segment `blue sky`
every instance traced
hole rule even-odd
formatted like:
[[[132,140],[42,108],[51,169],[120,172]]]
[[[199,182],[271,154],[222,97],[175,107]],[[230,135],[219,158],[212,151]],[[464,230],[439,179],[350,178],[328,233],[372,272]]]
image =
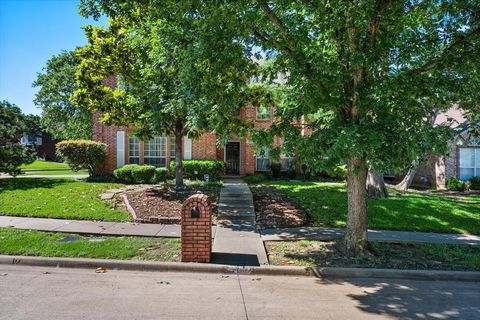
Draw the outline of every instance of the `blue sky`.
[[[91,19],[85,19],[78,14],[78,0],[0,0],[0,100],[6,100],[17,105],[26,113],[40,114],[41,110],[33,104],[33,100],[37,89],[30,86],[36,78],[37,72],[41,71],[48,59],[64,50],[70,50],[87,43],[82,27],[88,24],[105,25],[107,21],[103,20],[97,22]]]

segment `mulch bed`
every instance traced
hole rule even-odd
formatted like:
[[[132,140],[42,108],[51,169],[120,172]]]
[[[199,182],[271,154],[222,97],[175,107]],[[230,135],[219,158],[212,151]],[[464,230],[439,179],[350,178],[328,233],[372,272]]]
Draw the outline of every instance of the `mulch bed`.
[[[126,195],[130,205],[134,210],[137,217],[136,222],[156,223],[173,224],[177,224],[181,223],[181,210],[183,202],[192,195],[197,193],[197,190],[192,189],[176,192],[172,189],[168,187],[154,187],[144,190],[127,193]],[[216,196],[213,192],[207,191],[201,191],[208,196],[212,204],[212,210],[215,214],[217,207]]]
[[[263,227],[299,227],[305,225],[309,220],[309,215],[303,208],[296,204],[284,194],[272,187],[266,186],[260,186],[256,187],[251,187],[256,214],[257,224]]]

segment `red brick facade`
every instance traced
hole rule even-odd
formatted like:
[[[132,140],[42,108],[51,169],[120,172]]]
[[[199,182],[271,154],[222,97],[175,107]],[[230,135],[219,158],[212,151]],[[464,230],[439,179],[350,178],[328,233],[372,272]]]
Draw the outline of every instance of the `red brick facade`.
[[[212,246],[212,236],[211,232],[212,226],[212,220],[211,216],[212,212],[211,205],[206,195],[202,194],[195,194],[190,197],[183,203],[182,210],[181,236],[182,244],[181,252],[182,254],[182,262],[202,262],[206,263],[210,262]],[[192,210],[196,209],[198,217],[192,217]]]

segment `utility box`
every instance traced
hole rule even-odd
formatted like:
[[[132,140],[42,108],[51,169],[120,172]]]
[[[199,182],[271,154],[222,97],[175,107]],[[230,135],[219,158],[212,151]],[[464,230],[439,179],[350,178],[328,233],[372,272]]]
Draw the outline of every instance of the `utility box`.
[[[182,253],[182,262],[196,262],[209,263],[211,259],[212,243],[212,213],[211,204],[208,198],[205,194],[198,193],[189,197],[182,205],[181,237],[182,245],[181,251]]]

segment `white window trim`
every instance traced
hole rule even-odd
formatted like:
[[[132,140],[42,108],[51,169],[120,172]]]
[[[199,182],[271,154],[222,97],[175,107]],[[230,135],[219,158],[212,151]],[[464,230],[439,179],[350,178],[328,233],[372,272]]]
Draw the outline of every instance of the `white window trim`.
[[[117,147],[116,154],[117,168],[123,167],[125,164],[125,131],[117,131],[116,136],[116,145]]]
[[[191,160],[192,158],[192,140],[186,136],[183,137],[184,149],[184,159],[187,160]]]

